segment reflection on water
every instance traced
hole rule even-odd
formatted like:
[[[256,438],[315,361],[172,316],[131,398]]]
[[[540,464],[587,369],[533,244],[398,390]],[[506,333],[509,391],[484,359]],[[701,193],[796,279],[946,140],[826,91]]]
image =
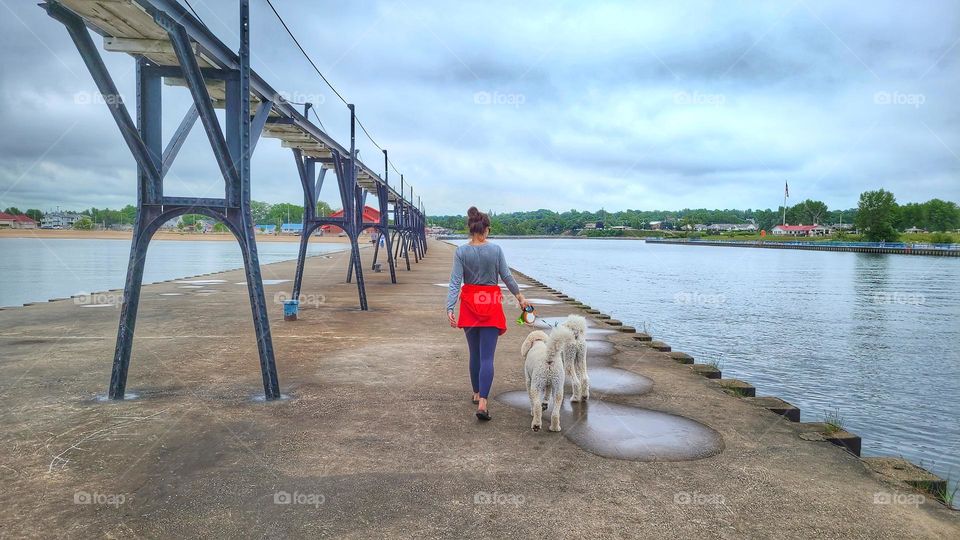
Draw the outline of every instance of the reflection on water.
[[[685,461],[699,459],[719,454],[723,448],[723,439],[716,431],[693,420],[676,415],[592,399],[586,403],[572,404],[566,398],[561,409],[561,433],[584,450],[607,458],[643,461]],[[526,411],[530,410],[529,398],[525,391],[504,392],[496,396],[497,401]]]
[[[511,266],[637,328],[646,328],[651,334],[702,361],[719,360],[725,376],[745,379],[757,386],[759,395],[776,395],[800,407],[804,421],[821,421],[826,412],[838,408],[848,429],[862,436],[865,455],[902,456],[945,477],[960,478],[960,423],[956,419],[960,385],[960,259],[783,250],[720,248],[646,244],[638,241],[500,240]]]
[[[124,285],[130,246],[130,240],[72,239],[35,239],[1,238],[0,244],[0,306],[14,306],[29,302],[40,302],[53,298],[120,288]],[[154,241],[149,246],[144,274],[144,283],[167,280],[187,276],[233,269],[243,267],[242,255],[236,242],[218,241]],[[258,254],[261,264],[296,259],[299,247],[298,242],[263,242],[258,245]],[[308,255],[342,250],[343,244],[309,244]]]

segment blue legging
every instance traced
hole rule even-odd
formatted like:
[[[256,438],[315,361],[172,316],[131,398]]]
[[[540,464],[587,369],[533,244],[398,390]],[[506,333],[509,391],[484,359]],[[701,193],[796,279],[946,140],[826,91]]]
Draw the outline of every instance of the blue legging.
[[[470,357],[470,374],[473,391],[480,394],[480,397],[486,399],[491,388],[494,375],[494,356],[500,329],[493,327],[473,327],[464,329],[468,345]]]

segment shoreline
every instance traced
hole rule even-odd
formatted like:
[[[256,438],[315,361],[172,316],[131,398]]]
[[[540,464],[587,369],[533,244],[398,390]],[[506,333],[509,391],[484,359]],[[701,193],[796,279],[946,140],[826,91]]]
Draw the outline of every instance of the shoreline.
[[[0,239],[9,238],[32,239],[42,240],[47,239],[77,239],[100,240],[132,240],[132,231],[87,231],[68,229],[0,229]],[[236,242],[235,237],[229,233],[185,233],[169,231],[159,231],[152,237],[153,241],[209,241]],[[300,243],[300,235],[286,235],[256,234],[257,243],[266,242],[287,242]],[[310,243],[349,243],[349,238],[331,234],[326,236],[311,236]]]
[[[837,242],[821,241],[792,242],[788,240],[750,241],[721,240],[656,239],[648,237],[645,242],[651,244],[662,244],[696,246],[768,249],[780,249],[837,252],[881,254],[944,257],[960,257],[960,249],[955,248],[937,248],[930,246],[896,243],[885,245],[875,243],[859,242]]]

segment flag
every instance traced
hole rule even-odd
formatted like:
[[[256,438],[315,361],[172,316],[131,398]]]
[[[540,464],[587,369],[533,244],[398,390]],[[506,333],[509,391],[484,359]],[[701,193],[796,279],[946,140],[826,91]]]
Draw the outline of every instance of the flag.
[[[788,182],[785,182],[785,197],[789,197],[789,189]]]

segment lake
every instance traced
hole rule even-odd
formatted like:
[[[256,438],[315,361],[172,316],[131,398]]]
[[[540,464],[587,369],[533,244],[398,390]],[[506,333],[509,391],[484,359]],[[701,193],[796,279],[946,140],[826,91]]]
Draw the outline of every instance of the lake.
[[[839,411],[845,428],[863,437],[863,455],[902,456],[956,482],[960,472],[960,423],[958,419],[960,384],[960,259],[910,256],[650,244],[627,240],[496,240],[503,248],[511,266],[588,304],[695,357],[700,362],[718,360],[725,377],[741,378],[757,386],[758,395],[775,395],[801,408],[803,421],[823,421],[825,413]]]
[[[24,303],[45,301],[51,298],[122,288],[125,282],[131,240],[93,239],[34,239],[0,238],[0,306],[18,306]],[[150,242],[144,273],[144,283],[154,282],[206,273],[242,268],[244,262],[237,242],[219,241],[159,241]],[[262,242],[257,245],[260,264],[296,259],[299,248],[299,242]],[[308,255],[344,250],[345,244],[311,243],[308,248]]]

